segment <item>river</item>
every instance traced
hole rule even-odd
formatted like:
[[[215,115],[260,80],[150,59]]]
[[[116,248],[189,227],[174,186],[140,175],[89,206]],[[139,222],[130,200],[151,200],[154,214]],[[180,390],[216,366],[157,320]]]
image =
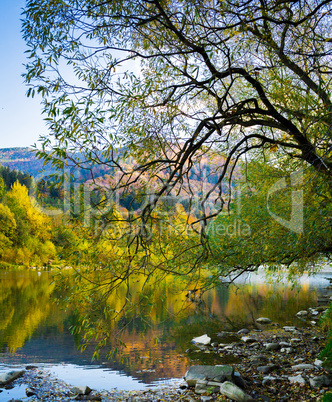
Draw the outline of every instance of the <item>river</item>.
[[[211,336],[221,331],[236,331],[242,328],[255,326],[255,319],[264,316],[281,325],[294,324],[298,326],[305,324],[294,316],[299,311],[326,301],[332,292],[329,288],[329,282],[326,278],[332,278],[332,272],[320,273],[312,277],[302,276],[296,285],[265,278],[263,274],[243,276],[234,284],[228,287],[222,286],[208,292],[200,304],[187,305],[185,309],[179,308],[187,303],[184,294],[168,296],[170,300],[157,306],[154,315],[148,323],[143,320],[137,320],[127,327],[123,334],[124,348],[120,348],[110,359],[106,356],[112,345],[102,351],[98,361],[91,361],[94,345],[87,347],[82,353],[79,349],[80,342],[77,336],[72,335],[69,328],[75,321],[75,316],[70,307],[66,310],[54,302],[55,289],[52,283],[52,273],[47,271],[26,270],[8,271],[0,270],[0,371],[5,371],[11,368],[23,367],[28,364],[37,364],[49,369],[59,378],[73,385],[87,385],[95,389],[108,389],[137,390],[170,382],[177,378],[181,378],[192,364],[204,363],[225,364],[217,354],[213,354],[213,361],[207,354],[185,352],[191,345],[190,340],[194,337],[207,333]]]

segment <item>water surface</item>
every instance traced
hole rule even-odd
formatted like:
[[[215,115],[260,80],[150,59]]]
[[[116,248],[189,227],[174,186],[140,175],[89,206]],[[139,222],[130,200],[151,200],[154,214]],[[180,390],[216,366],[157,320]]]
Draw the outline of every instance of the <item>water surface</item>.
[[[316,306],[321,298],[330,294],[328,277],[332,278],[332,273],[323,273],[311,278],[304,276],[294,288],[291,284],[264,280],[263,276],[257,274],[242,278],[235,284],[228,287],[221,286],[207,293],[201,303],[188,305],[185,293],[170,293],[165,302],[157,304],[149,323],[137,320],[127,327],[123,335],[126,347],[117,351],[111,360],[106,356],[113,344],[102,350],[99,361],[91,362],[94,346],[92,345],[83,352],[79,351],[79,339],[71,334],[69,328],[75,321],[75,315],[70,306],[66,311],[54,302],[55,289],[50,272],[39,272],[31,270],[0,271],[0,371],[8,370],[8,367],[21,367],[28,364],[38,364],[48,368],[60,378],[74,385],[88,385],[95,389],[108,389],[137,390],[161,384],[176,378],[181,378],[192,363],[219,364],[228,363],[219,356],[200,353],[185,353],[192,346],[190,342],[193,337],[206,333],[213,337],[220,331],[236,331],[244,327],[251,328],[257,327],[254,319],[264,316],[281,325],[293,324],[300,326],[306,324],[295,317],[297,311]],[[186,309],[175,315],[185,305]]]

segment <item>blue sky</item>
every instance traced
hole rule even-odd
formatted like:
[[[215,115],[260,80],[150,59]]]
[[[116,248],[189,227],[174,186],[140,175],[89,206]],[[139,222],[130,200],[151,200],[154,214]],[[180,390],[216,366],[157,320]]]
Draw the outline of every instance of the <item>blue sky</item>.
[[[25,4],[25,0],[0,0],[0,53],[1,57],[0,68],[0,148],[27,146],[33,145],[38,139],[40,134],[46,134],[47,130],[44,124],[41,112],[40,99],[36,98],[32,99],[25,96],[27,89],[21,76],[24,71],[25,53],[26,48],[21,33],[21,11]]]

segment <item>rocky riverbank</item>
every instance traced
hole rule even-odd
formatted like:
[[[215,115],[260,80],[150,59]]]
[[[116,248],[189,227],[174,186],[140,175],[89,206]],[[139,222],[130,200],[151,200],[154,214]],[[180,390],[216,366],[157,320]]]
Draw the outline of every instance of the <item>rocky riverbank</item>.
[[[304,323],[308,325],[301,328],[290,326],[279,327],[264,316],[256,320],[258,328],[254,330],[243,329],[236,333],[223,332],[219,333],[217,342],[212,342],[207,335],[194,339],[197,343],[196,347],[206,353],[217,353],[226,359],[230,356],[238,360],[232,367],[240,378],[234,379],[247,395],[249,399],[237,399],[242,401],[249,400],[274,401],[317,401],[327,392],[332,384],[332,376],[330,372],[323,368],[323,362],[318,358],[321,351],[325,347],[326,334],[317,324],[319,318],[325,311],[325,307],[319,307],[298,312],[297,317]],[[202,390],[202,382],[197,389]]]
[[[261,401],[318,401],[332,387],[332,376],[329,371],[323,368],[323,362],[317,358],[325,345],[326,334],[316,324],[320,315],[324,312],[324,307],[301,312],[297,315],[308,323],[309,327],[298,328],[294,326],[279,327],[262,317],[256,321],[259,328],[251,330],[243,329],[237,333],[222,332],[218,334],[210,334],[196,339],[196,344],[192,346],[188,353],[200,352],[213,354],[214,353],[228,360],[230,355],[234,357],[236,363],[225,366],[227,377],[211,378],[205,374],[192,382],[190,370],[186,377],[187,383],[183,381],[171,386],[156,388],[150,390],[125,392],[116,390],[112,391],[97,391],[91,390],[87,387],[73,387],[51,376],[50,373],[37,367],[28,366],[25,371],[21,373],[19,378],[1,385],[0,401],[14,400],[6,397],[6,387],[24,387],[26,396],[15,401],[71,401],[75,400],[145,402],[170,401],[180,401],[184,402],[201,401],[233,400],[228,388],[235,384],[233,388],[239,387],[242,396],[234,396],[235,400],[244,401],[256,400]],[[195,372],[200,374],[200,369],[195,368]],[[208,335],[213,335],[213,340]]]

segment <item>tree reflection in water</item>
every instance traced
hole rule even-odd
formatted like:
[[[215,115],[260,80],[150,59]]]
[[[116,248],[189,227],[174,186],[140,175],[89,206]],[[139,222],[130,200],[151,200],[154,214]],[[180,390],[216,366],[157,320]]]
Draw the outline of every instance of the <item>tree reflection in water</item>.
[[[116,296],[105,298],[103,304],[95,305],[82,302],[84,295],[70,306],[65,306],[65,292],[61,294],[55,287],[49,272],[38,273],[32,270],[11,271],[13,272],[0,271],[0,355],[4,362],[51,362],[56,363],[69,361],[79,364],[89,364],[98,342],[102,345],[98,362],[103,362],[108,366],[139,379],[146,383],[163,378],[181,377],[192,362],[221,364],[226,362],[217,355],[213,357],[194,352],[188,354],[184,351],[190,347],[190,342],[193,337],[207,333],[214,339],[219,331],[236,331],[241,328],[257,326],[254,320],[260,316],[269,317],[272,321],[282,324],[294,323],[296,311],[317,305],[317,291],[306,285],[294,287],[290,284],[278,284],[261,283],[225,286],[221,286],[206,293],[198,303],[189,302],[188,293],[172,282],[165,280],[146,290],[146,295],[151,298],[151,303],[137,304],[124,315],[117,315],[117,319],[112,321],[109,316],[120,309],[127,290],[119,290]],[[135,294],[135,286],[140,289],[140,277],[131,284],[130,293]],[[57,351],[52,357],[50,342],[56,345]],[[33,355],[29,354],[34,344],[38,344]],[[74,334],[70,336],[69,327],[74,330]],[[116,340],[121,335],[121,344]]]

